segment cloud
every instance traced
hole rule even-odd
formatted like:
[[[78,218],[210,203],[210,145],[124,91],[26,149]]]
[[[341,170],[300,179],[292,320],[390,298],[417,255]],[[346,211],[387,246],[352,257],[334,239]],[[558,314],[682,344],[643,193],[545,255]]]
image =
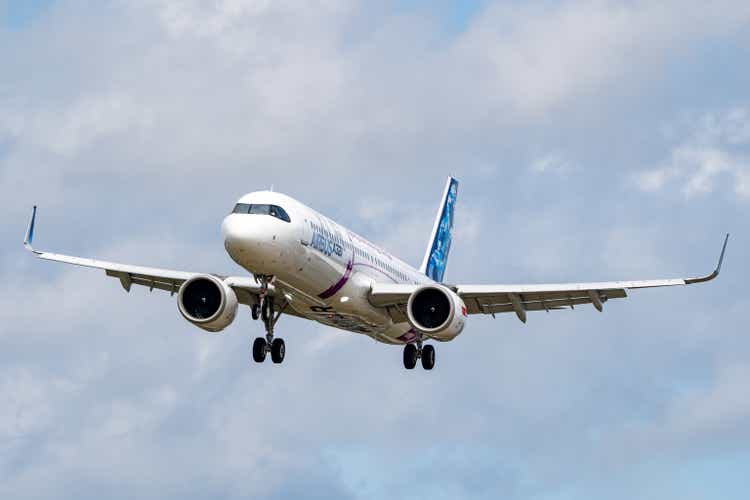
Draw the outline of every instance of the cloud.
[[[680,478],[685,460],[722,456],[744,441],[745,408],[741,401],[746,341],[742,290],[748,267],[738,258],[718,284],[675,291],[647,291],[607,306],[605,315],[588,308],[532,316],[525,327],[513,317],[476,318],[457,341],[438,346],[438,370],[404,374],[400,349],[284,316],[277,329],[289,346],[284,367],[250,363],[250,342],[263,331],[244,310],[223,336],[206,335],[182,320],[170,295],[134,289],[129,295],[103,273],[39,262],[24,254],[20,244],[31,203],[42,204],[37,239],[41,248],[146,265],[224,273],[242,273],[223,252],[218,224],[240,194],[273,185],[353,228],[411,263],[419,264],[446,174],[462,180],[449,280],[486,283],[656,277],[703,264],[715,241],[703,233],[718,217],[741,228],[746,219],[705,194],[735,183],[736,194],[747,197],[749,178],[742,164],[748,139],[748,112],[742,106],[674,125],[678,138],[653,137],[654,121],[675,122],[687,105],[714,109],[717,92],[681,75],[714,70],[719,81],[740,80],[747,71],[742,62],[714,68],[701,47],[742,43],[733,35],[749,19],[747,2],[556,2],[534,5],[493,2],[481,7],[462,31],[443,34],[435,4],[405,13],[373,2],[119,1],[95,3],[61,2],[25,31],[0,32],[0,182],[4,212],[0,269],[0,400],[0,497],[280,498],[318,495],[329,498],[447,495],[454,497],[553,496],[606,478],[606,496],[646,496],[657,482],[648,472],[618,479],[659,452],[667,456],[663,477]],[[688,191],[707,205],[673,207],[661,197],[622,191],[622,181],[636,175],[631,165],[655,165],[643,182],[653,192]],[[574,167],[587,174],[566,177]]]
[[[505,3],[491,4],[458,44],[462,54],[469,57],[469,64],[481,63],[487,85],[482,94],[485,99],[489,95],[526,113],[543,113],[570,99],[614,82],[628,71],[636,71],[641,78],[646,78],[650,68],[657,69],[664,56],[691,39],[698,39],[717,30],[732,30],[738,28],[750,13],[747,7],[733,1],[721,2],[715,10],[705,10],[698,1],[680,4],[669,2],[602,2],[572,1],[549,5],[509,5]],[[681,15],[675,15],[675,9],[680,9]]]
[[[0,129],[9,150],[1,175],[3,186],[21,186],[7,195],[27,199],[33,194],[18,173],[35,176],[46,170],[63,170],[48,178],[50,191],[70,190],[79,174],[118,178],[147,177],[138,187],[141,196],[159,196],[160,178],[175,178],[188,167],[194,179],[210,182],[217,170],[237,183],[268,185],[278,180],[274,172],[294,172],[298,189],[315,189],[327,175],[355,180],[352,162],[393,175],[416,177],[431,165],[445,171],[464,158],[459,148],[483,149],[486,137],[516,137],[518,127],[549,117],[575,102],[590,100],[617,81],[649,79],[650,69],[692,39],[729,31],[746,17],[745,8],[734,2],[679,7],[688,14],[676,20],[671,5],[636,2],[628,5],[573,1],[542,7],[493,4],[483,9],[463,32],[437,45],[428,44],[434,26],[413,23],[410,17],[380,14],[361,2],[328,1],[313,7],[284,2],[226,0],[218,2],[147,0],[102,4],[78,16],[76,7],[55,9],[57,16],[34,27],[33,36],[54,33],[60,44],[44,43],[45,38],[17,35],[24,43],[2,43],[8,67],[3,87],[14,91],[0,94]],[[36,61],[40,78],[29,81],[26,60]],[[41,81],[55,79],[54,92]],[[190,189],[174,182],[173,192]],[[377,25],[364,21],[372,13]],[[65,60],[64,71],[53,71]],[[322,175],[304,176],[312,170]],[[79,59],[68,54],[87,54]]]
[[[576,167],[561,155],[556,153],[552,153],[538,158],[533,161],[530,168],[533,173],[540,174],[546,174],[566,175],[576,168]]]
[[[680,190],[687,199],[709,195],[715,191],[720,180],[728,178],[729,182],[727,187],[741,200],[748,199],[747,180],[750,170],[750,159],[748,155],[750,143],[750,115],[745,107],[737,107],[720,114],[708,113],[694,121],[686,139],[672,150],[670,159],[665,165],[640,172],[635,179],[639,190],[650,192],[658,192],[674,184],[681,186]]]

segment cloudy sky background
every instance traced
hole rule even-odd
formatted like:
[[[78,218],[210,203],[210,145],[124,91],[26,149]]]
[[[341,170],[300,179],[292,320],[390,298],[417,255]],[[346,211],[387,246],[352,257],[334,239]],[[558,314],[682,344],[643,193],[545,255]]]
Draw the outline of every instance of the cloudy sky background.
[[[533,498],[537,499],[746,498],[750,463],[750,349],[747,251],[750,196],[750,5],[745,1],[544,1],[540,2],[440,1],[143,0],[0,0],[0,239],[0,498]],[[183,321],[168,294],[135,289],[128,295],[103,273],[35,261],[20,246],[32,203],[40,204],[36,243],[41,249],[193,271],[240,273],[222,249],[219,222],[241,194],[274,185],[417,264],[430,229],[437,199],[448,173],[461,179],[457,232],[447,278],[451,282],[542,282],[673,277],[706,273],[715,265],[724,232],[733,232],[723,276],[712,285],[638,292],[598,313],[592,309],[532,315],[525,327],[512,316],[475,319],[455,342],[438,346],[437,370],[404,372],[399,349],[287,317],[279,326],[289,348],[283,367],[250,363],[250,342],[261,330],[245,312],[221,337],[205,334]]]

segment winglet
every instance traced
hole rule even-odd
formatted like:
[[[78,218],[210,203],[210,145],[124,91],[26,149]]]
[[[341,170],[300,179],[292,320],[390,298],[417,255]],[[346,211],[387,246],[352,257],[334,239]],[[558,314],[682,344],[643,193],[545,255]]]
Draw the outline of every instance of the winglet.
[[[726,249],[727,247],[730,234],[728,233],[725,238],[725,239],[716,270],[717,277],[721,270],[722,265],[724,260]]]
[[[689,279],[685,280],[685,284],[692,284],[710,281],[714,279],[719,276],[723,263],[727,247],[730,234],[727,234],[725,238],[721,253],[719,259],[718,264],[715,270],[710,274],[706,276],[702,277]]]
[[[36,204],[33,208],[31,217],[26,234],[24,241],[24,247],[28,250],[35,253],[39,253],[32,247],[33,241],[36,215],[37,211],[37,208]]]

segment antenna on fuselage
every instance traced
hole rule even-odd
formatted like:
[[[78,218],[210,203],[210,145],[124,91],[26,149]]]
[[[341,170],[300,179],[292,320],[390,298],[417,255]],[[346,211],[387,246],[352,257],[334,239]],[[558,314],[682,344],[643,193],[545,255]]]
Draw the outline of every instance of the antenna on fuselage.
[[[270,187],[269,191],[272,192],[274,192],[274,187],[273,183]]]

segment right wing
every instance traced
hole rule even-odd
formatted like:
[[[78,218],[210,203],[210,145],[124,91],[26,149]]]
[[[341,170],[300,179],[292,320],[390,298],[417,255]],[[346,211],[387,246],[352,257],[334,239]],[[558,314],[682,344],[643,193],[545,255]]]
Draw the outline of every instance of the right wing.
[[[183,283],[191,278],[206,274],[148,267],[117,263],[41,251],[34,249],[32,245],[34,235],[37,207],[34,206],[24,242],[25,248],[41,259],[51,261],[104,270],[107,276],[117,278],[125,290],[129,292],[133,284],[147,287],[151,290],[156,289],[167,291],[174,295]],[[261,286],[249,277],[228,277],[214,274],[234,290],[240,303],[250,305],[258,303],[258,297],[261,291]],[[272,296],[276,293],[273,285],[269,285],[267,294]]]

